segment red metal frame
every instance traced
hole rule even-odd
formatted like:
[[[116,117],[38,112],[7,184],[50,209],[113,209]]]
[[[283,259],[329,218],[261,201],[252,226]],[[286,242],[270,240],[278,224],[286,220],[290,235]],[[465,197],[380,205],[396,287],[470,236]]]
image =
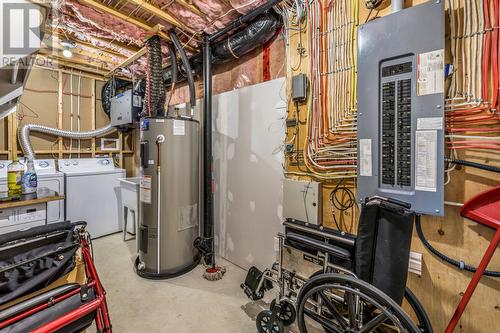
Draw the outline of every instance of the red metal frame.
[[[491,259],[496,249],[500,242],[500,186],[481,193],[465,203],[461,210],[461,215],[470,219],[476,222],[487,226],[497,230],[496,231],[488,247],[461,300],[456,309],[454,314],[447,327],[444,333],[452,333],[457,325],[479,282]]]
[[[86,232],[82,226],[79,233],[81,251],[87,279],[87,288],[94,288],[96,298],[92,301],[87,303],[55,320],[40,327],[30,333],[50,333],[60,329],[95,311],[96,315],[95,320],[98,331],[105,333],[111,333],[112,329],[106,299],[106,293],[102,285],[93,262],[90,247],[86,237]],[[4,327],[8,326],[33,314],[48,308],[49,304],[45,303],[26,312],[8,319],[0,324],[0,329]],[[81,287],[70,292],[55,299],[51,304],[57,303],[71,296],[81,293]]]

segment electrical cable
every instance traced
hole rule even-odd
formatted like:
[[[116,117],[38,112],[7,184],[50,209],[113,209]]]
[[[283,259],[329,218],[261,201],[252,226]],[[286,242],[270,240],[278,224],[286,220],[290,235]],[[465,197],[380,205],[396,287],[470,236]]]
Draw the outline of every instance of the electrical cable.
[[[483,170],[494,172],[496,173],[500,173],[500,167],[497,167],[489,165],[482,164],[474,162],[456,159],[445,159],[445,161],[458,165],[468,166],[471,167]]]
[[[422,230],[421,223],[421,217],[417,214],[415,218],[415,224],[417,233],[419,238],[425,247],[432,253],[442,260],[451,265],[463,270],[474,273],[478,269],[475,267],[467,264],[462,260],[457,260],[449,257],[439,251],[430,244],[426,238]],[[486,270],[483,275],[493,277],[500,277],[500,271],[490,271]]]

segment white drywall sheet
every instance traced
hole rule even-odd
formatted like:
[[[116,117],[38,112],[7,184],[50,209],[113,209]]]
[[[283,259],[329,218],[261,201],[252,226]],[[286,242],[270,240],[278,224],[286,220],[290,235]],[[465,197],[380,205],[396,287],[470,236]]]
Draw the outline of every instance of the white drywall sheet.
[[[275,259],[274,238],[282,229],[282,188],[284,155],[282,147],[285,138],[286,98],[285,78],[281,78],[214,96],[213,107],[214,130],[213,135],[213,149],[215,168],[215,223],[216,245],[221,256],[241,267],[246,268],[256,266],[262,269],[271,265]]]

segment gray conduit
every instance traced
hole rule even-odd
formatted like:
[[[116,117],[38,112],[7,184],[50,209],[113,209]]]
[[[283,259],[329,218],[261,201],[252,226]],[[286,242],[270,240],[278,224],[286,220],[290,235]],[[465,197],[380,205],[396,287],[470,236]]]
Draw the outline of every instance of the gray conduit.
[[[36,132],[48,134],[67,138],[78,139],[88,139],[105,135],[115,130],[115,128],[110,125],[97,129],[89,131],[76,132],[63,130],[35,124],[25,124],[21,129],[19,133],[20,144],[27,160],[33,160],[35,157],[34,151],[30,141],[30,132]]]

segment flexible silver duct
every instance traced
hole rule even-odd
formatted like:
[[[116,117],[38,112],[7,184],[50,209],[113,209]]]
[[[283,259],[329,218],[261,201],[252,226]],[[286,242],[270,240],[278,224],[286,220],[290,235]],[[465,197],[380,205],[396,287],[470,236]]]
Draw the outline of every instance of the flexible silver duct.
[[[89,131],[76,132],[63,130],[35,124],[25,124],[21,129],[19,133],[20,144],[27,160],[33,160],[35,156],[33,148],[30,141],[30,132],[38,132],[52,135],[75,139],[88,139],[105,135],[115,130],[115,128],[110,125],[97,129]]]

